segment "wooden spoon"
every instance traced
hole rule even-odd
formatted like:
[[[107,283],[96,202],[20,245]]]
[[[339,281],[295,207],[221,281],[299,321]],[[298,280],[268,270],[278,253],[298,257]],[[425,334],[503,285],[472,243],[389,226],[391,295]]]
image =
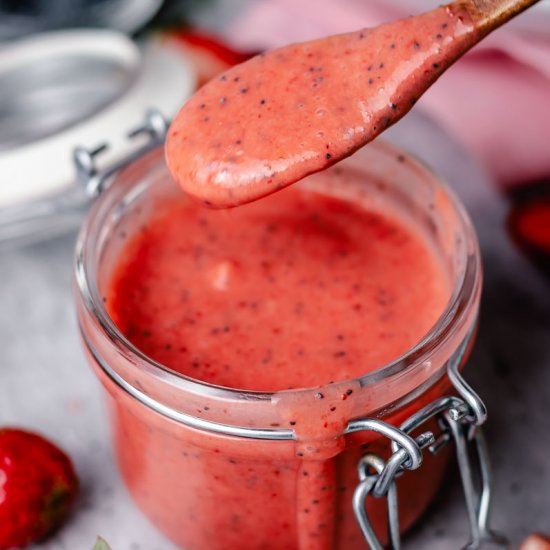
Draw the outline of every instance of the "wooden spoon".
[[[251,201],[274,192],[314,172],[319,171],[349,155],[373,139],[407,113],[421,96],[445,70],[490,32],[539,0],[465,0],[455,2],[426,13],[373,28],[292,45],[269,51],[232,68],[203,87],[185,104],[170,127],[165,148],[170,172],[186,192],[212,207],[231,207]]]
[[[468,0],[463,3],[470,14],[478,29],[481,34],[480,39],[489,33],[502,25],[517,15],[538,2],[539,0],[530,1],[526,0]]]

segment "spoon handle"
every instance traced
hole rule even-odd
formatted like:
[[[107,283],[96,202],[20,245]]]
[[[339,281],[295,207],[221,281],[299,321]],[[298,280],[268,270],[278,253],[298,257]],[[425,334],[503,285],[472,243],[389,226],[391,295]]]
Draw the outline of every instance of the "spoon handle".
[[[476,24],[479,31],[484,35],[489,33],[514,17],[518,14],[541,0],[467,0],[458,3],[465,7],[470,14]]]

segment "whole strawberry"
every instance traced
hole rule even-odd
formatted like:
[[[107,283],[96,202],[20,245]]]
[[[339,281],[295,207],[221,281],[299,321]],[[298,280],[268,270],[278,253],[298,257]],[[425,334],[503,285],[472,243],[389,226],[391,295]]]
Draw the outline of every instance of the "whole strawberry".
[[[61,450],[42,437],[23,430],[11,428],[0,428],[0,550],[20,548],[43,539],[60,525],[67,515],[75,499],[78,487],[78,481],[71,461]]]

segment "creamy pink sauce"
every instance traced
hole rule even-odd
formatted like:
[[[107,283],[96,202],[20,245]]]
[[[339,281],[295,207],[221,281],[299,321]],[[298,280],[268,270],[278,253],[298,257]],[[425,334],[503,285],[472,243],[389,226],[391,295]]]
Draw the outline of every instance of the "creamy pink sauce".
[[[418,232],[390,214],[366,210],[359,204],[298,187],[236,210],[214,211],[183,199],[160,210],[147,227],[128,244],[113,280],[109,303],[114,320],[136,346],[158,362],[193,378],[237,389],[272,391],[323,385],[336,380],[351,379],[381,367],[409,349],[432,327],[450,297],[449,281],[436,256]],[[317,179],[330,179],[330,173],[311,176]]]
[[[396,211],[367,209],[361,201],[361,172],[334,167],[269,198],[232,210],[208,210],[184,196],[156,206],[146,225],[127,238],[105,296],[109,314],[129,340],[149,356],[176,371],[204,381],[235,388],[274,390],[312,386],[318,388],[300,397],[289,391],[278,394],[278,408],[286,411],[285,419],[272,427],[294,429],[299,441],[285,442],[243,440],[200,432],[164,419],[118,389],[112,390],[117,457],[125,480],[136,501],[162,530],[186,550],[284,549],[289,550],[360,550],[365,544],[352,513],[351,497],[357,482],[357,462],[366,449],[388,456],[388,442],[368,432],[341,437],[354,403],[364,388],[349,379],[371,371],[402,354],[423,336],[437,320],[450,296],[450,278],[419,226]],[[445,467],[445,455],[431,456],[422,471],[409,473],[400,480],[401,527],[406,530],[424,510],[439,485]],[[388,420],[396,424],[449,388],[444,379],[406,409],[394,411]],[[383,541],[385,536],[384,500],[368,502],[369,514]],[[206,394],[196,414],[200,417],[214,407]]]
[[[440,8],[421,16],[394,22],[378,27],[288,46],[265,53],[231,69],[203,87],[185,104],[170,127],[166,144],[166,157],[171,173],[187,193],[212,207],[230,207],[251,201],[274,192],[347,156],[374,138],[409,111],[421,95],[445,69],[476,42],[478,31],[467,12],[455,6]]]

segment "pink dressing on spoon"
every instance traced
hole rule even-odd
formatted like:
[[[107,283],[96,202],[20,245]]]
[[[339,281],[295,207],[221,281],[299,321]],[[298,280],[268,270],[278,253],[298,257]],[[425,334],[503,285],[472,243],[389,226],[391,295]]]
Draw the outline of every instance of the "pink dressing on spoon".
[[[166,158],[172,175],[186,192],[212,207],[232,207],[266,196],[314,172],[319,171],[349,155],[374,138],[409,111],[424,91],[459,57],[479,40],[480,33],[467,10],[460,5],[439,8],[426,14],[376,27],[275,49],[234,67],[200,89],[183,107],[170,127],[166,143]]]

